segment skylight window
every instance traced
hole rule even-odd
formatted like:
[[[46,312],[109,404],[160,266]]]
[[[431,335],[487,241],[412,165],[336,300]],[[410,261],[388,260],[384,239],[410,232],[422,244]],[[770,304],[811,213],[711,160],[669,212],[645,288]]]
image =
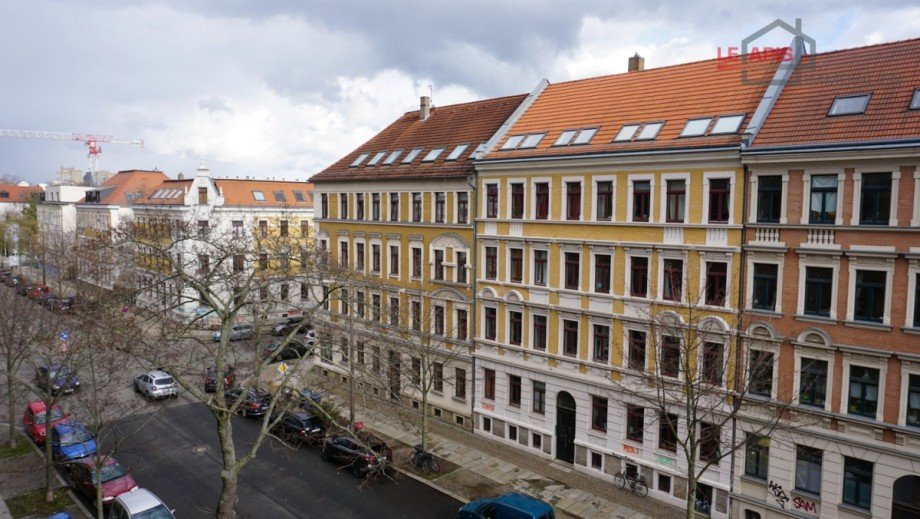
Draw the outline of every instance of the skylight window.
[[[293,193],[294,197],[297,202],[305,202],[305,199],[302,191],[297,191],[296,189]]]
[[[458,160],[459,156],[469,147],[469,144],[461,144],[456,146],[453,150],[448,156],[445,160],[448,161],[453,161]]]
[[[423,150],[423,148],[416,148],[411,150],[402,161],[403,164],[407,164],[412,162]]]
[[[524,148],[535,148],[539,143],[545,135],[545,133],[539,133],[537,134],[533,134],[527,135],[521,143],[519,147],[523,149]]]
[[[515,135],[517,136],[512,136],[508,138],[502,146],[501,149],[514,149],[518,147],[525,137],[525,135]]]
[[[386,154],[385,150],[380,152],[376,153],[370,161],[368,161],[367,166],[373,166],[377,164]]]
[[[391,152],[389,156],[384,160],[383,165],[389,165],[393,163],[399,156],[402,152],[402,150],[396,150],[392,152]]]
[[[178,198],[183,195],[184,191],[180,189],[179,190],[175,190],[177,191],[172,195],[173,200],[174,199]]]
[[[155,191],[154,192],[150,197],[151,199],[155,199],[161,197],[163,193],[164,190],[160,189],[159,189]]]
[[[469,158],[472,159],[476,158],[478,154],[486,151],[488,143],[486,140],[478,145],[474,151],[470,154]]]
[[[681,137],[687,137],[700,136],[704,135],[712,119],[713,118],[701,118],[697,119],[693,119],[689,120],[679,136]]]
[[[368,153],[362,153],[362,154],[358,156],[350,166],[351,167],[356,167],[360,165],[369,155]]]
[[[263,192],[259,190],[256,190],[252,191],[253,196],[256,201],[265,201],[265,197]]]
[[[614,142],[627,141],[631,140],[640,126],[637,124],[628,124],[623,126],[614,138]]]
[[[589,143],[594,136],[597,132],[597,128],[587,128],[581,130],[575,138],[572,144],[577,145],[585,144]]]
[[[283,192],[284,191],[274,191],[273,194],[274,197],[277,202],[285,202],[286,200],[285,196]]]
[[[920,109],[920,89],[918,89],[914,91],[913,97],[910,105],[910,109],[915,110],[916,110]]]
[[[860,114],[864,113],[867,107],[870,98],[870,94],[852,96],[838,97],[834,100],[828,114],[830,116]]]
[[[711,135],[718,134],[730,134],[737,133],[741,124],[744,119],[745,115],[733,115],[729,116],[719,116],[710,132]]]
[[[556,146],[562,146],[570,144],[572,140],[578,132],[577,130],[564,130],[559,136],[553,145]]]
[[[652,140],[656,138],[664,124],[663,122],[658,122],[654,123],[649,123],[645,124],[641,130],[635,140]]]
[[[437,147],[428,152],[422,160],[422,162],[432,162],[436,160],[445,149],[442,147]]]

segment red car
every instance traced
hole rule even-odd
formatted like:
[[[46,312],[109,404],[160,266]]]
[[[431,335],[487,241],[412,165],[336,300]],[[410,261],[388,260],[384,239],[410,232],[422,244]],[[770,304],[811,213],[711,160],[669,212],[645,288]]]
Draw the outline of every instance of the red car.
[[[115,498],[138,487],[135,481],[126,469],[121,466],[112,456],[105,456],[101,472],[97,477],[96,468],[96,460],[91,456],[70,464],[70,478],[74,487],[92,499],[96,498],[97,481],[101,480],[103,504],[108,505],[112,503]]]
[[[23,425],[26,433],[37,445],[43,445],[47,434],[46,413],[46,407],[44,402],[40,401],[36,401],[28,404],[23,415]],[[53,405],[51,415],[51,426],[66,421],[69,417],[59,405]]]
[[[34,285],[26,294],[28,298],[37,300],[41,299],[44,295],[52,293],[50,287],[46,285]]]

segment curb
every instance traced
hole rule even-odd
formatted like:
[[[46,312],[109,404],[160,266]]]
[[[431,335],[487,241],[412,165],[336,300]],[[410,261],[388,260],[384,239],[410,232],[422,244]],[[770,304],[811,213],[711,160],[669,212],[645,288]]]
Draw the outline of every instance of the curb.
[[[464,504],[467,504],[470,500],[453,492],[443,488],[432,481],[416,475],[393,464],[393,468],[399,473],[424,484],[434,489],[459,501]]]
[[[66,484],[59,472],[55,468],[54,472],[55,476],[62,487],[67,489],[67,493],[71,500],[81,511],[85,517],[90,518],[96,517],[86,507],[81,500],[77,498],[70,486]],[[39,454],[40,458],[44,460],[44,454],[33,441],[29,441],[29,443],[35,451]]]

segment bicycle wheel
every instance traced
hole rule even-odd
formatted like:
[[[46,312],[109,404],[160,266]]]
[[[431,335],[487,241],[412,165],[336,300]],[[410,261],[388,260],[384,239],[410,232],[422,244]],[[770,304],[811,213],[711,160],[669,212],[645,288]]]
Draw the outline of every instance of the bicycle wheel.
[[[440,468],[438,463],[434,457],[431,458],[430,466],[431,470],[435,473],[439,473],[440,472]]]
[[[624,489],[626,485],[626,480],[623,475],[622,473],[617,473],[619,474],[616,474],[614,482],[617,488],[622,489]]]
[[[431,472],[432,468],[432,462],[431,458],[426,458],[428,459],[423,459],[421,462],[421,468],[423,472],[423,473],[428,474]]]
[[[409,461],[411,466],[414,467],[418,468],[418,463],[417,454],[418,453],[414,452],[410,454],[410,456]]]
[[[642,497],[646,497],[648,493],[648,488],[646,484],[641,480],[637,480],[635,485],[633,488],[633,492],[638,495]]]

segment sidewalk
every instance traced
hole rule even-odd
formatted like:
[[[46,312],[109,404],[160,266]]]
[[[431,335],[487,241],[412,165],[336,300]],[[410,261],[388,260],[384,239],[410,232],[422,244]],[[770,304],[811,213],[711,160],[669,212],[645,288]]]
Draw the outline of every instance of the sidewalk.
[[[430,440],[436,455],[458,466],[456,470],[426,481],[439,490],[458,495],[468,500],[513,490],[534,496],[554,505],[558,517],[569,517],[589,519],[609,518],[614,519],[665,519],[682,515],[681,510],[651,498],[642,498],[615,488],[613,484],[573,470],[564,464],[556,463],[475,435],[432,418]],[[356,420],[364,422],[367,427],[407,445],[418,444],[418,435],[405,431],[405,426],[395,422],[385,409],[375,411],[358,408]]]

